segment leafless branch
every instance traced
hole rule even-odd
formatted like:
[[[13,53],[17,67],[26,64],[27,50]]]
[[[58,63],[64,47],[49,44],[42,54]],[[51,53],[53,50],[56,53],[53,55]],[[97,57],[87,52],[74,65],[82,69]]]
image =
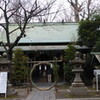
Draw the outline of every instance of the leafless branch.
[[[53,4],[56,0],[51,0],[50,2],[46,1],[46,4],[43,4],[43,5],[38,2],[38,0],[34,0],[33,4],[31,0],[30,3],[26,0],[1,0],[0,3],[0,8],[2,12],[5,22],[5,24],[0,24],[0,26],[2,26],[5,31],[6,35],[8,50],[8,52],[7,52],[9,56],[8,58],[11,59],[10,54],[12,53],[12,49],[16,46],[24,34],[26,29],[30,27],[27,27],[27,25],[31,20],[31,19],[36,17],[39,16],[49,14],[51,8]],[[15,42],[14,40],[12,44],[10,40],[11,39],[10,34],[12,34],[17,31],[18,29],[19,31],[19,35],[20,36],[16,37]],[[10,30],[10,23],[12,23],[12,22],[17,24],[18,27],[12,30]],[[4,48],[6,49],[5,46]],[[2,6],[3,4],[3,8]]]
[[[0,44],[3,46],[6,51],[8,50],[5,44],[1,41],[0,40]]]
[[[20,29],[18,28],[20,27],[16,28],[10,32],[8,33],[10,34]]]

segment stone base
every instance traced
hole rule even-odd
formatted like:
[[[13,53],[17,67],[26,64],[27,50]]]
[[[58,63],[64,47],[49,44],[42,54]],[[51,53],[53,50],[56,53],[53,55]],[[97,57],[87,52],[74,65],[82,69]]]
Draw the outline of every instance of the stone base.
[[[75,87],[71,86],[70,89],[69,93],[71,94],[69,95],[78,96],[82,96],[80,95],[85,96],[91,95],[90,94],[90,93],[88,89],[86,89],[88,88],[84,86],[82,87]]]
[[[82,82],[75,82],[77,83],[73,82],[72,85],[72,87],[85,87],[84,83]]]
[[[12,88],[12,84],[8,84],[7,89],[7,96],[10,96],[17,95],[17,93],[13,87]]]

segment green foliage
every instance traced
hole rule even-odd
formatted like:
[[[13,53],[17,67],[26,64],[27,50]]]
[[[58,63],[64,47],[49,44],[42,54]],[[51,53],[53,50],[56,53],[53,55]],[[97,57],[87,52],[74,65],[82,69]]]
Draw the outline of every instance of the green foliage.
[[[100,17],[99,15],[95,15],[97,16],[93,16],[90,20],[84,20],[79,23],[79,27],[78,34],[79,38],[78,39],[78,44],[80,45],[84,45],[89,47],[93,49],[93,51],[98,52],[100,52]],[[82,74],[82,78],[86,85],[89,85],[93,82],[91,82],[94,76],[93,73],[94,67],[96,62],[90,54],[88,54],[86,58],[86,61],[83,67],[84,71]]]
[[[57,64],[56,58],[54,58],[55,62],[53,64],[53,69],[54,79],[58,81],[59,80],[58,69],[59,71],[59,66]]]
[[[69,61],[73,59],[74,59],[75,51],[75,47],[72,45],[68,45],[68,49],[66,49],[64,50],[65,56],[64,57],[65,61]]]
[[[79,24],[78,36],[79,36],[78,40],[78,44],[80,45],[84,45],[90,47],[94,47],[95,44],[98,38],[99,36],[100,38],[100,16],[98,15],[96,16],[95,16],[89,20],[82,20]]]
[[[96,42],[95,47],[93,51],[96,52],[100,52],[100,36]]]
[[[70,61],[74,59],[76,49],[75,48],[73,45],[68,45],[68,49],[63,50],[65,51],[65,57],[64,55],[65,62],[63,66],[65,67],[63,67],[64,69],[64,74],[65,80],[69,85],[73,79],[74,74],[73,74],[72,70],[72,66],[70,62]]]
[[[86,85],[92,85],[92,81],[94,76],[93,72],[94,68],[95,60],[92,59],[94,59],[93,55],[89,54],[87,54],[87,56],[85,60],[86,60],[85,64],[81,67],[84,69],[83,73],[81,73],[81,77],[83,81],[85,84]]]
[[[71,84],[73,80],[74,75],[72,71],[73,66],[69,63],[64,63],[64,74],[65,80],[67,84]]]
[[[13,66],[12,77],[15,84],[15,85],[19,85],[23,82],[26,82],[27,80],[28,75],[29,73],[29,69],[26,65],[27,60],[28,62],[28,57],[26,57],[21,49],[16,49],[14,52],[14,56],[13,61],[14,65]]]

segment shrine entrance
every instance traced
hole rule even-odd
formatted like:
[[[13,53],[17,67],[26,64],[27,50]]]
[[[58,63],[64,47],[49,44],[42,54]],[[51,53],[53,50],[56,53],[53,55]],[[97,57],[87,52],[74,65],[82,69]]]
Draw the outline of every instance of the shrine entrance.
[[[53,68],[53,64],[48,62],[39,62],[39,63],[34,65],[30,73],[30,78],[32,83],[34,87],[40,90],[47,90],[51,88],[56,84],[56,80],[54,78]]]
[[[49,82],[53,82],[53,73],[52,64],[42,63],[41,63],[37,64],[37,65],[32,73],[32,80],[37,83],[44,83]],[[51,76],[51,77],[49,80],[48,77],[49,73]],[[35,65],[34,64],[34,66],[35,66]]]

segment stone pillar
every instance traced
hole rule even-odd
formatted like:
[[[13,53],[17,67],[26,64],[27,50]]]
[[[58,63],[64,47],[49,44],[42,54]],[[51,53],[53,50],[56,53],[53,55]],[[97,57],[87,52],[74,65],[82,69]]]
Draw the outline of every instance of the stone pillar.
[[[70,90],[70,94],[73,95],[77,96],[82,95],[82,96],[85,95],[89,95],[89,92],[87,88],[83,82],[80,76],[81,72],[83,72],[83,68],[82,70],[81,66],[84,62],[85,61],[80,58],[80,53],[78,52],[76,52],[75,57],[75,59],[71,61],[73,63],[74,67],[74,69],[72,70],[75,74],[75,78],[73,83],[71,85]]]

